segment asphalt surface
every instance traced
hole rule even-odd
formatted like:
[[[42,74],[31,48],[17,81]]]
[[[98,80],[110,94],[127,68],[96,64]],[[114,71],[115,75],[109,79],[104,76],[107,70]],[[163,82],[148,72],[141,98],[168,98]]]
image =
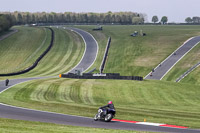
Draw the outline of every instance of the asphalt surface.
[[[74,28],[66,28],[68,29],[79,34],[83,39],[85,44],[86,44],[85,47],[86,47],[85,50],[84,55],[80,62],[77,66],[68,72],[71,73],[75,73],[75,70],[78,70],[82,72],[86,71],[89,67],[90,68],[95,61],[97,56],[98,50],[98,46],[97,42],[91,34],[87,32],[80,29]]]
[[[119,122],[109,122],[95,121],[91,118],[84,117],[80,117],[68,115],[61,114],[48,112],[39,111],[22,108],[15,107],[2,104],[0,104],[0,117],[3,118],[7,118],[21,120],[33,121],[37,121],[49,123],[53,123],[60,124],[77,126],[90,127],[99,128],[116,129],[133,130],[144,131],[163,132],[182,133],[199,133],[200,131],[196,130],[188,129],[182,129],[174,128],[162,127],[143,125],[139,124],[135,124]]]
[[[154,72],[152,72],[152,77],[150,72],[145,78],[146,79],[150,79],[161,80],[173,67],[177,62],[181,59],[195,46],[200,42],[200,36],[196,36],[198,37],[195,37],[189,40],[180,47],[175,51],[167,58],[154,69]]]
[[[8,105],[1,103],[0,104],[0,117],[3,118],[17,119],[18,120],[37,121],[51,123],[61,124],[79,126],[89,127],[100,128],[116,129],[131,130],[145,131],[162,132],[184,133],[199,133],[200,131],[199,130],[187,129],[171,128],[167,127],[163,127],[146,125],[130,123],[116,122],[109,122],[109,123],[98,121],[94,121],[93,118],[82,117],[69,115],[62,114],[49,112],[34,110],[23,108]],[[24,82],[36,79],[48,78],[46,77],[36,77],[38,78],[34,78],[14,79],[10,80],[9,85],[10,86],[5,86],[5,81],[0,81],[0,93],[1,93],[13,86]],[[83,37],[85,39],[86,45],[90,42],[95,42],[94,40],[92,41],[89,39]],[[87,34],[86,36],[90,35],[86,33],[81,30],[76,29],[77,32],[80,32],[80,34]],[[82,59],[80,63],[74,69],[80,65],[84,64],[85,60]],[[88,58],[92,60],[87,62],[93,63],[94,59],[95,58]],[[83,66],[83,68],[87,69],[87,67]],[[88,51],[86,52],[91,52],[92,51]],[[88,54],[84,53],[86,54],[84,56]],[[97,54],[92,54],[95,55]]]

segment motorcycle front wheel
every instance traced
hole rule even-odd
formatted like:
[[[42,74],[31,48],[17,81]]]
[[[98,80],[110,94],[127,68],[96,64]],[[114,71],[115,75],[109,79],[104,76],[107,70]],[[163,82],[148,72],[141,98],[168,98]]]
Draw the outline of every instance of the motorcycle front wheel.
[[[97,121],[98,119],[98,115],[97,113],[94,117],[94,121]]]

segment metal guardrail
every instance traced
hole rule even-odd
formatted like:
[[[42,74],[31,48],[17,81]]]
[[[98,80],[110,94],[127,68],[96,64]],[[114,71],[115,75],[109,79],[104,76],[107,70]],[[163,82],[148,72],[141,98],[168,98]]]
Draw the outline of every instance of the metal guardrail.
[[[100,73],[103,73],[103,69],[104,70],[107,58],[109,49],[110,47],[111,41],[111,37],[109,37],[108,40],[107,45],[105,51],[105,52],[101,65],[99,69],[100,69]]]
[[[38,57],[36,61],[29,67],[23,70],[17,72],[2,74],[0,74],[0,76],[11,76],[23,74],[27,72],[28,72],[36,67],[41,59],[49,52],[52,47],[54,43],[54,32],[51,28],[47,28],[50,29],[52,34],[51,35],[51,41],[49,47],[42,53],[43,54],[39,56],[41,57]]]
[[[180,81],[191,72],[196,68],[199,66],[200,66],[200,62],[199,62],[196,64],[185,72],[185,73],[178,78],[177,77],[176,82],[179,82]]]

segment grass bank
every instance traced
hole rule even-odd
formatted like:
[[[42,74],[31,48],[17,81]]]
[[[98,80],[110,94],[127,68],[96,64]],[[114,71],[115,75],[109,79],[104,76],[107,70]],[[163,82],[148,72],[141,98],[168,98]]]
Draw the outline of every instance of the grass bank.
[[[39,63],[37,67],[29,72],[18,76],[5,77],[1,77],[0,79],[13,78],[29,77],[40,76],[58,76],[59,74],[68,72],[71,69],[80,61],[84,51],[85,47],[84,43],[80,36],[70,31],[65,30],[61,29],[53,28],[53,29],[55,33],[55,37],[54,44],[52,48]],[[43,28],[42,28],[20,27],[17,28],[22,32],[17,33],[14,35],[2,41],[6,41],[5,46],[6,47],[1,47],[2,51],[7,53],[1,53],[2,55],[0,59],[3,62],[7,62],[0,66],[5,69],[1,70],[8,69],[13,67],[13,71],[17,71],[14,68],[18,68],[20,70],[24,69],[31,64],[36,60],[37,55],[39,56],[41,53],[45,51],[45,47],[43,50],[43,46],[48,46],[50,42],[47,40],[50,40],[50,31],[47,31],[47,36],[46,41],[43,40],[45,44],[41,43],[38,43],[38,39],[31,36],[35,36],[33,35],[29,35],[33,32],[39,36],[41,35],[44,40],[45,36],[46,35],[42,36],[43,35],[39,34],[41,29],[41,33]],[[21,41],[16,44],[14,43],[16,38],[19,38]],[[11,50],[7,50],[6,46],[7,44],[11,45]],[[31,41],[28,39],[32,38],[33,40]],[[20,51],[18,45],[20,45]],[[26,64],[26,67],[23,65]],[[2,57],[5,56],[6,58]],[[3,43],[5,42],[0,42]]]
[[[67,79],[46,79],[42,80],[36,80],[24,83],[16,86],[8,90],[1,94],[0,98],[0,102],[24,107],[36,109],[76,115],[93,117],[93,116],[97,111],[98,107],[106,104],[108,100],[112,100],[116,106],[117,112],[116,118],[123,119],[141,121],[145,119],[149,122],[172,124],[183,126],[187,126],[195,128],[200,128],[199,124],[200,122],[200,115],[199,111],[200,107],[199,100],[200,90],[198,85],[185,84],[162,81],[145,81],[141,82],[137,81],[109,80],[89,80]]]
[[[200,62],[200,44],[199,44],[191,50],[184,58],[179,61],[169,73],[165,76],[163,80],[172,81],[174,82],[175,80],[190,68],[199,62]],[[200,82],[200,77],[199,73],[200,71],[200,67],[196,69],[188,75],[183,79],[179,82],[184,83],[198,84],[199,86]]]
[[[48,46],[50,42],[50,32],[49,30],[44,28],[40,28],[26,27],[21,26],[19,27],[13,27],[18,30],[18,32],[7,38],[1,41],[0,42],[0,63],[1,61],[0,69],[0,73],[7,73],[16,72],[24,69],[32,65],[35,60],[42,54]]]
[[[91,31],[96,26],[78,26],[78,28],[84,29],[93,34],[96,39],[99,40],[100,51],[104,51],[100,53],[96,63],[94,66],[98,68],[102,60],[103,56],[103,52],[104,52],[108,36],[112,36],[112,40],[107,62],[106,65],[105,72],[110,73],[121,73],[121,75],[134,75],[145,76],[156,66],[189,38],[200,34],[199,30],[200,26],[133,26],[131,25],[119,26],[112,25],[114,26],[103,26],[103,31]],[[135,31],[147,33],[147,36],[144,37],[140,36],[136,37],[132,37],[129,35]]]

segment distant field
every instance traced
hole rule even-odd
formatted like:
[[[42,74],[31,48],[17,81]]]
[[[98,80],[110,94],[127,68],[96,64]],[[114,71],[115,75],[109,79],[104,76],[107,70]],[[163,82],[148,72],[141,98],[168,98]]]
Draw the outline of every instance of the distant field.
[[[54,45],[47,55],[44,58],[35,69],[24,75],[27,76],[58,76],[59,74],[68,72],[71,69],[80,61],[84,51],[85,47],[84,43],[80,36],[70,31],[59,29],[54,28],[55,36],[55,40]]]
[[[110,51],[109,50],[108,62],[106,63],[106,67],[105,72],[112,73],[112,72],[121,73],[121,75],[134,75],[145,76],[156,66],[169,55],[184,42],[191,37],[195,36],[200,35],[200,26],[132,26],[103,26],[103,31],[91,31],[96,26],[78,26],[78,27],[86,30],[93,34],[98,41],[100,39],[99,44],[102,48],[103,52],[104,51],[108,36],[112,36],[112,41]],[[130,37],[130,34],[136,31],[140,32],[141,30],[148,35],[144,37],[138,36],[140,37]],[[104,54],[99,54],[99,58],[96,63],[93,67],[97,67],[98,68]]]
[[[0,41],[4,47],[0,47],[2,51],[0,59],[3,63],[0,67],[4,68],[1,69],[2,73],[14,72],[18,70],[22,70],[31,65],[37,58],[43,52],[44,52],[49,45],[50,41],[50,31],[42,28],[20,27],[16,27],[21,31],[6,39],[7,40]],[[30,77],[35,76],[58,76],[59,74],[68,72],[71,69],[79,62],[83,54],[85,46],[83,41],[80,36],[70,31],[59,29],[53,28],[55,33],[55,39],[54,44],[52,48],[45,57],[41,60],[36,68],[27,73],[22,75],[9,77],[10,78]],[[41,42],[36,38],[37,36],[43,39]],[[18,42],[14,43],[14,40],[21,40]],[[9,50],[7,50],[7,45],[9,46]],[[5,79],[2,76],[0,79]]]
[[[50,32],[48,29],[42,28],[21,27],[20,27],[14,27],[14,28],[19,30],[20,31],[11,36],[1,41],[0,42],[0,63],[1,61],[0,69],[0,73],[9,73],[19,71],[24,69],[28,67],[33,64],[33,63],[41,54],[48,46],[50,42]]]
[[[80,133],[78,132],[85,133],[111,133],[109,132],[116,133],[152,133],[152,132],[134,131],[117,130],[107,129],[94,128],[84,127],[71,126],[63,125],[52,124],[48,123],[36,122],[25,121],[6,119],[0,118],[0,131],[2,132],[6,132],[19,133],[17,132],[24,133],[61,133]]]
[[[147,119],[148,122],[152,122],[172,124],[183,126],[187,126],[195,128],[200,128],[200,112],[199,114],[200,106],[200,96],[200,86],[196,85],[184,84],[179,84],[171,82],[161,81],[135,81],[113,80],[89,80],[67,79],[45,79],[43,80],[36,80],[28,82],[15,86],[1,94],[0,98],[0,102],[35,109],[44,110],[62,113],[69,114],[93,117],[99,107],[106,104],[108,100],[112,100],[116,106],[117,112],[116,118],[121,119],[140,121]]]

